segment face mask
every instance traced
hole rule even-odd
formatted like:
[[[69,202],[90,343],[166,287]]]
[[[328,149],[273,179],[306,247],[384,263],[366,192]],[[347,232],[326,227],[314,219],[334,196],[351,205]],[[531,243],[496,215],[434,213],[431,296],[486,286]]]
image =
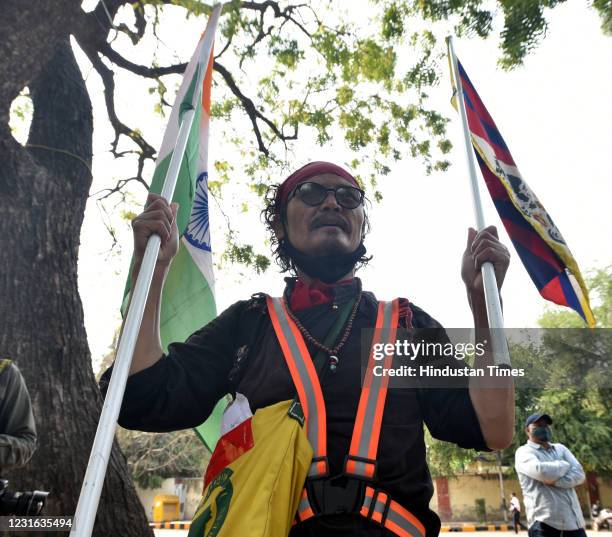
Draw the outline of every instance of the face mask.
[[[534,428],[532,433],[534,437],[543,442],[550,442],[552,438],[552,432],[549,427],[545,426],[546,427],[540,427]]]
[[[301,252],[294,247],[286,237],[283,241],[283,247],[296,266],[309,276],[320,280],[325,283],[334,283],[353,269],[360,258],[366,253],[366,249],[362,241],[354,252],[343,254],[333,254],[321,256],[313,256],[307,255]]]

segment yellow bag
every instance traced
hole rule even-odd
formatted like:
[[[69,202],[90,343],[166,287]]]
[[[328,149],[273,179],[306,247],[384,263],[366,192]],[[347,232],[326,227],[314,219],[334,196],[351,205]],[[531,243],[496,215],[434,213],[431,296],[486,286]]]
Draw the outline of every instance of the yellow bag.
[[[252,418],[245,419],[221,437],[212,456],[202,500],[191,524],[188,537],[287,537],[292,525],[313,455],[313,451],[303,428],[299,421],[287,415],[293,401],[284,401],[256,411]],[[210,468],[214,468],[214,477],[209,474]]]

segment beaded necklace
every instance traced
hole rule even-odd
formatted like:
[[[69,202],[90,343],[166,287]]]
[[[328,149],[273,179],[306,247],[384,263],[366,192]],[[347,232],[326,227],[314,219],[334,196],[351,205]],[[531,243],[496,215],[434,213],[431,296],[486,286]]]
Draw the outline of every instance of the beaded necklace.
[[[349,316],[342,336],[337,344],[332,349],[315,339],[302,324],[291,309],[287,301],[287,311],[290,317],[296,325],[305,339],[319,349],[321,349],[329,355],[329,367],[331,372],[335,373],[339,362],[338,353],[347,341],[351,331],[352,327],[362,296],[362,288],[361,281],[357,278],[358,286],[358,294]],[[337,305],[333,304],[332,308],[337,309]]]

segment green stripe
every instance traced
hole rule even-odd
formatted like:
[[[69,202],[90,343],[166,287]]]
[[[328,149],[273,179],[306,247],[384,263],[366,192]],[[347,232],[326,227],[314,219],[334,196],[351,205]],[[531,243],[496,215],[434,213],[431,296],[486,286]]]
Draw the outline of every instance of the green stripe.
[[[179,110],[180,110],[179,117],[182,119],[183,114],[188,110],[193,109],[194,93],[196,90],[196,85],[198,81],[201,71],[203,67],[201,62],[198,62],[194,71],[192,78],[185,94],[183,97]]]
[[[194,332],[206,324],[216,316],[214,296],[208,283],[181,240],[177,256],[174,258],[164,286],[160,318],[160,334],[163,348],[166,353],[169,343],[184,341]],[[180,204],[176,221],[181,236],[189,223],[194,196],[198,171],[200,142],[199,138],[202,110],[201,106],[197,106],[186,149],[182,160],[173,200]],[[218,404],[206,423],[194,429],[211,452],[219,437],[221,419],[226,403],[223,399]],[[161,193],[172,155],[171,153],[158,163],[154,172],[150,192]],[[133,258],[124,293],[122,311],[124,314],[132,285],[131,278]],[[194,94],[195,75],[185,98]]]
[[[172,262],[172,264],[163,289],[160,325],[160,332],[163,349],[167,352],[167,345],[174,341],[183,341],[196,330],[202,327],[216,316],[216,311],[213,294],[201,271],[196,265],[186,247],[181,240],[178,253]]]
[[[225,397],[218,401],[218,402],[207,421],[193,429],[211,453],[212,453],[220,436],[221,424],[223,413],[228,403]]]
[[[163,348],[167,353],[167,346],[174,341],[184,341],[196,330],[210,322],[216,315],[214,296],[202,273],[193,260],[186,246],[181,240],[177,255],[173,260],[164,287],[160,323],[160,334]],[[219,438],[223,411],[228,402],[222,399],[218,403],[206,422],[193,429],[208,449],[212,453]]]
[[[173,200],[180,204],[179,212],[177,220],[178,229],[181,234],[185,229],[188,223],[194,198],[199,156],[199,134],[202,109],[198,107],[195,114],[184,156],[182,160]],[[166,174],[171,160],[172,153],[169,153],[158,165],[155,170],[151,184],[150,192],[161,193]]]
[[[201,115],[201,107],[197,108],[185,152],[181,165],[173,198],[173,201],[180,203],[177,219],[178,233],[182,235],[189,221],[195,192],[199,154],[199,134]],[[172,153],[169,153],[164,159],[159,162],[155,169],[149,192],[160,193],[171,161]],[[134,261],[132,257],[129,273],[124,290],[121,312],[125,316],[129,293],[132,287],[131,275]],[[198,328],[200,326],[194,328],[192,332]]]

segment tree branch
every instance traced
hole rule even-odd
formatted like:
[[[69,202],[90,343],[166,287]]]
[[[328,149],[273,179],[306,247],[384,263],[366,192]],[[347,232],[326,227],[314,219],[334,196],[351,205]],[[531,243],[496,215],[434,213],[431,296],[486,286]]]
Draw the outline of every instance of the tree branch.
[[[122,190],[125,186],[127,184],[133,181],[135,181],[141,184],[148,192],[150,185],[142,178],[140,173],[139,175],[129,178],[125,179],[121,179],[116,183],[115,187],[111,188],[103,189],[94,193],[89,196],[93,197],[103,193],[106,193],[100,197],[95,201],[101,201]]]
[[[133,6],[136,19],[136,32],[132,31],[125,25],[113,26],[113,20],[120,7],[129,3],[129,0],[101,0],[95,9],[84,17],[83,21],[76,33],[76,38],[102,79],[108,116],[115,132],[115,138],[112,143],[111,150],[114,156],[118,157],[126,153],[117,150],[121,135],[128,136],[139,148],[138,171],[135,177],[119,181],[115,187],[104,190],[105,198],[120,190],[127,182],[136,181],[146,185],[142,175],[145,159],[154,157],[155,151],[140,134],[127,126],[117,116],[114,103],[114,72],[101,60],[100,53],[114,64],[139,76],[155,79],[165,75],[183,73],[187,63],[183,63],[161,67],[149,67],[132,62],[116,51],[106,39],[111,28],[126,32],[135,44],[144,34],[146,23],[142,1]],[[230,36],[222,51],[216,56],[213,67],[222,77],[230,90],[237,98],[250,120],[257,143],[258,150],[266,156],[271,156],[261,129],[261,122],[269,128],[274,137],[284,143],[287,149],[286,141],[298,139],[298,126],[293,124],[293,133],[287,134],[260,111],[253,101],[242,92],[232,74],[216,60],[230,47],[233,36]],[[278,2],[271,0],[260,2],[242,2],[239,7],[259,12],[259,31],[253,42],[249,45],[251,49],[274,32],[274,25],[264,31],[264,16],[266,11],[271,10],[275,18],[282,19],[281,28],[289,21],[312,40],[311,35],[303,23],[296,19],[294,15],[302,7],[310,7],[306,4],[296,4],[281,8]]]
[[[214,61],[213,69],[221,74],[232,93],[238,98],[251,121],[258,143],[259,150],[267,156],[270,154],[263,141],[260,129],[259,130],[258,120],[262,121],[268,126],[278,139],[284,142],[291,140],[297,139],[297,126],[292,135],[286,135],[268,118],[263,115],[257,108],[251,99],[245,96],[240,89],[229,71],[222,65],[218,61]]]
[[[221,57],[228,49],[232,42],[234,34],[232,33],[228,39],[225,45],[220,52],[216,55],[214,57],[215,60]]]
[[[101,200],[96,200],[96,204],[100,212],[104,214],[101,215],[101,220],[103,224],[110,236],[112,241],[109,251],[112,251],[119,243],[114,229],[110,223],[111,219],[109,214]]]
[[[266,37],[270,35],[275,26],[271,25],[265,33],[263,29],[264,23],[264,18],[265,12],[263,9],[260,13],[259,25],[259,29],[258,34],[255,38],[251,44],[246,47],[246,51],[242,54],[240,59],[239,66],[242,70],[242,65],[245,59],[251,55],[256,45]]]
[[[140,40],[144,35],[146,29],[147,23],[144,12],[144,6],[140,3],[136,3],[131,6],[133,10],[135,18],[135,25],[136,31],[132,31],[126,24],[122,23],[115,27],[119,31],[125,33],[130,39],[134,45],[137,45]]]
[[[269,0],[263,3],[251,2],[242,2],[241,8],[259,11],[260,14],[258,26],[258,33],[250,44],[246,46],[246,50],[241,55],[239,66],[242,70],[242,65],[245,60],[253,55],[256,45],[267,37],[271,36],[275,28],[274,25],[270,25],[264,32],[264,21],[265,13],[269,7],[272,9],[275,18],[280,18],[284,19],[278,28],[278,34],[280,34],[285,24],[290,21],[296,26],[312,41],[312,35],[305,27],[292,16],[293,11],[301,7],[310,7],[305,4],[290,5],[281,10],[279,3]],[[318,20],[315,14],[315,20]]]
[[[292,12],[301,7],[310,7],[306,4],[290,5],[283,9],[281,9],[278,2],[270,0],[261,3],[245,1],[241,3],[240,8],[249,9],[261,12],[261,21],[263,27],[263,15],[268,8],[271,8],[274,14],[275,18],[283,18],[292,22],[306,35],[311,39],[311,35],[303,25],[292,17]],[[315,15],[315,19],[318,20]]]
[[[119,8],[125,4],[131,3],[130,0],[100,0],[94,9],[87,15],[91,18],[95,19],[100,26],[105,30],[104,35],[106,36],[108,32],[113,26],[112,22]]]
[[[138,133],[120,121],[116,113],[114,102],[114,93],[115,87],[113,71],[104,64],[98,55],[96,50],[93,50],[85,43],[84,51],[103,81],[105,101],[110,122],[115,132],[115,138],[111,145],[111,152],[116,158],[121,155],[117,151],[120,136],[123,135],[131,139],[140,149],[140,153],[137,177],[142,178],[142,172],[144,165],[144,161],[148,158],[153,159],[156,153],[154,148],[148,144],[144,138]]]
[[[157,78],[169,74],[181,74],[184,72],[187,65],[186,63],[182,63],[164,67],[149,67],[131,62],[114,50],[109,43],[104,43],[101,47],[97,47],[97,51],[101,53],[118,66],[130,71],[137,75],[149,78]]]
[[[131,39],[134,44],[137,44],[143,36],[145,31],[147,22],[144,13],[144,5],[139,1],[134,5],[128,0],[100,0],[95,9],[88,13],[81,12],[81,19],[79,24],[75,25],[74,32],[75,36],[81,47],[85,48],[85,43],[92,49],[101,50],[107,43],[108,35],[111,29],[123,32]],[[135,32],[130,29],[124,24],[115,26],[113,21],[119,8],[126,4],[132,5],[136,20],[135,24],[136,28]]]
[[[268,157],[269,151],[264,142],[258,121],[264,122],[271,130],[277,138],[283,142],[297,139],[298,131],[296,126],[292,135],[286,135],[268,118],[259,111],[252,100],[241,91],[231,73],[218,61],[214,61],[213,69],[220,73],[230,90],[239,100],[242,106],[249,117],[257,140],[258,149]],[[107,57],[117,65],[135,74],[150,78],[155,78],[172,73],[183,73],[186,67],[185,63],[164,67],[149,67],[131,62],[118,53],[109,45],[105,43],[100,52]],[[112,73],[96,55],[103,68],[111,73],[109,85],[112,81]]]

